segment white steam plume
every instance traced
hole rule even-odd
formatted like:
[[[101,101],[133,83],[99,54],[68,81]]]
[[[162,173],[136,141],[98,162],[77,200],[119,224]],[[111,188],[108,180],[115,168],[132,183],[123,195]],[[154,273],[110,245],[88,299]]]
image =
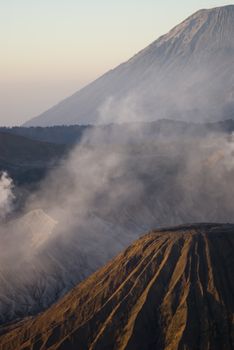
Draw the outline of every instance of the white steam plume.
[[[4,276],[10,287],[10,291],[22,290],[23,304],[20,292],[9,297],[9,290],[0,287],[1,294],[12,300],[15,308],[11,314],[20,312],[24,314],[41,311],[40,302],[45,307],[101,266],[118,252],[128,245],[141,234],[157,227],[191,222],[214,221],[233,221],[234,213],[234,205],[232,199],[234,195],[233,180],[234,176],[233,157],[233,140],[225,134],[215,134],[203,137],[197,136],[187,138],[173,130],[170,135],[145,136],[144,126],[140,123],[129,124],[90,129],[85,134],[81,143],[74,148],[60,166],[52,170],[41,184],[39,190],[31,195],[25,206],[25,216],[5,229],[12,234],[4,236],[1,254],[1,264],[8,273],[4,272]],[[134,121],[134,114],[140,114],[135,98],[131,96],[124,99],[123,103],[110,99],[99,111],[101,120],[105,123],[113,112],[118,123]],[[30,309],[21,311],[26,299]],[[16,268],[13,261],[17,261],[18,273],[13,272]],[[0,310],[7,308],[3,300]],[[44,212],[54,219],[46,218]]]
[[[14,198],[13,190],[14,184],[13,186],[13,181],[6,172],[2,172],[1,174],[0,172],[0,220],[2,220],[11,212]]]

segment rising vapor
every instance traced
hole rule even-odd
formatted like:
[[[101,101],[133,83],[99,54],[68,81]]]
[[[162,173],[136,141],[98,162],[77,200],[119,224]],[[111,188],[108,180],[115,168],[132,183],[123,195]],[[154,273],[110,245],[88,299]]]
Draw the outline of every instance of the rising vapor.
[[[7,215],[11,212],[13,205],[14,198],[13,189],[14,188],[13,181],[8,175],[6,172],[2,172],[1,174],[0,172],[0,220],[1,220],[5,219]]]

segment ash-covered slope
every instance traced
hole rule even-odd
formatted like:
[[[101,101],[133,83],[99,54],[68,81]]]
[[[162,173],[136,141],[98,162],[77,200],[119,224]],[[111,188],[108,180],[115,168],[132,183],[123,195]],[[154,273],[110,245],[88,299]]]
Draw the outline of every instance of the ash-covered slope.
[[[0,222],[0,239],[1,245],[0,268],[0,323],[8,322],[15,319],[40,311],[50,303],[54,301],[54,296],[52,292],[55,289],[54,284],[55,277],[51,276],[48,265],[48,259],[46,255],[42,258],[41,253],[53,238],[55,234],[57,222],[43,212],[43,210],[38,209],[31,211],[19,218],[6,223]]]
[[[161,37],[136,55],[131,59],[110,71],[92,83],[39,116],[27,122],[25,126],[42,126],[72,124],[142,120],[154,120],[162,118],[169,118],[189,120],[215,120],[230,117],[234,104],[234,87],[233,83],[234,75],[233,69],[234,59],[234,5],[199,11],[174,28],[167,34]]]
[[[134,240],[136,236],[132,235],[124,228],[94,217],[87,223],[86,228],[79,227],[71,237],[68,228],[66,232],[68,236],[67,241],[64,237],[64,231],[61,235],[60,223],[49,216],[42,209],[35,209],[16,219],[6,223],[0,222],[0,325],[20,319],[30,315],[34,315],[46,309],[50,306],[76,285],[107,262]]]
[[[47,215],[41,209],[37,209],[29,212],[22,217],[10,224],[15,228],[13,229],[19,237],[19,233],[23,237],[22,233],[27,236],[21,239],[27,239],[27,243],[31,246],[32,249],[37,249],[42,245],[49,240],[57,224],[57,222]]]
[[[210,224],[197,224],[154,231],[141,238],[107,265],[71,291],[59,302],[38,317],[29,319],[1,332],[6,332],[0,339],[1,350],[29,349],[67,349],[96,349],[107,350],[118,349],[146,350],[153,349],[199,349],[226,350],[234,348],[234,302],[233,298],[234,290],[233,272],[234,264],[233,250],[234,244],[234,225]]]

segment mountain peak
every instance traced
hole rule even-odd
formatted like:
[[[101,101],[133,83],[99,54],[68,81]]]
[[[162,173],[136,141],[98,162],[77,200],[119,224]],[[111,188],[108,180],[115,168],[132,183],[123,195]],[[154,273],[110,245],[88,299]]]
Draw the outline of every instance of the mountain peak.
[[[215,12],[234,11],[234,5],[232,4],[228,5],[226,5],[209,8],[206,8],[198,10],[194,15],[197,13],[202,12]]]
[[[228,48],[230,47],[234,47],[234,42],[233,38],[234,32],[234,5],[213,8],[211,9],[203,9],[198,11],[189,17],[180,24],[175,27],[168,33],[157,40],[151,45],[157,48],[164,45],[171,55],[180,54],[187,55],[187,49],[189,49],[191,53],[196,51],[196,53],[204,53],[210,48],[214,50],[219,50],[224,47]],[[164,56],[166,52],[162,52]]]
[[[36,249],[40,247],[48,241],[51,237],[54,232],[57,223],[54,219],[49,216],[41,209],[35,209],[30,211],[23,216],[15,220],[10,224],[12,231],[17,232],[18,237],[20,235],[22,240],[24,239],[29,245],[32,248]]]
[[[142,121],[150,121],[160,119],[180,119],[187,120],[192,117],[198,121],[214,121],[223,119],[227,112],[233,108],[234,102],[229,96],[233,96],[234,18],[234,5],[201,10],[189,17],[166,34],[162,36],[130,59],[116,68],[108,72],[95,81],[44,113],[25,124],[27,126],[46,126],[60,124],[96,124],[100,122],[104,123]],[[130,102],[132,109],[126,118],[126,104]],[[130,117],[135,120],[126,119]]]
[[[203,8],[197,11],[193,14],[189,17],[191,17],[202,14],[203,13],[216,13],[229,12],[234,11],[234,6],[232,3],[231,5],[227,5],[214,7],[210,8]]]

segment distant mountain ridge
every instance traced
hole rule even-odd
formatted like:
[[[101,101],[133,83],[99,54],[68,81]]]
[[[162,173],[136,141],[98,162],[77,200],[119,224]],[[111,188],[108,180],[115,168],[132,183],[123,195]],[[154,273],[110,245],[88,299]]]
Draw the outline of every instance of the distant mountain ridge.
[[[56,166],[61,158],[66,155],[66,146],[56,144],[49,142],[42,142],[38,140],[34,140],[24,136],[6,132],[6,128],[4,132],[0,130],[0,171],[7,171],[17,184],[22,184],[20,183],[28,184],[32,182],[37,181],[43,177],[48,170]]]
[[[165,118],[200,121],[222,119],[234,109],[234,74],[233,70],[234,58],[234,5],[205,10],[200,10],[177,26],[167,34],[161,37],[128,61],[108,72],[95,81],[34,119],[27,122],[24,126],[39,126],[105,123],[123,121],[148,121]]]
[[[93,137],[94,142],[97,142],[97,136],[100,135],[99,144],[112,143],[119,143],[117,144],[136,142],[134,143],[144,142],[151,137],[153,138],[163,136],[178,137],[182,135],[186,137],[195,136],[205,136],[211,133],[223,133],[230,134],[234,131],[234,112],[230,115],[233,119],[227,119],[219,122],[203,123],[197,123],[173,120],[159,120],[152,122],[113,124],[99,126],[91,125],[72,125],[68,126],[64,125],[45,127],[12,127],[8,128],[4,127],[0,127],[0,133],[2,132],[15,135],[23,136],[30,139],[43,142],[67,145],[72,145],[80,143],[82,141],[82,137],[90,132],[90,142]]]

